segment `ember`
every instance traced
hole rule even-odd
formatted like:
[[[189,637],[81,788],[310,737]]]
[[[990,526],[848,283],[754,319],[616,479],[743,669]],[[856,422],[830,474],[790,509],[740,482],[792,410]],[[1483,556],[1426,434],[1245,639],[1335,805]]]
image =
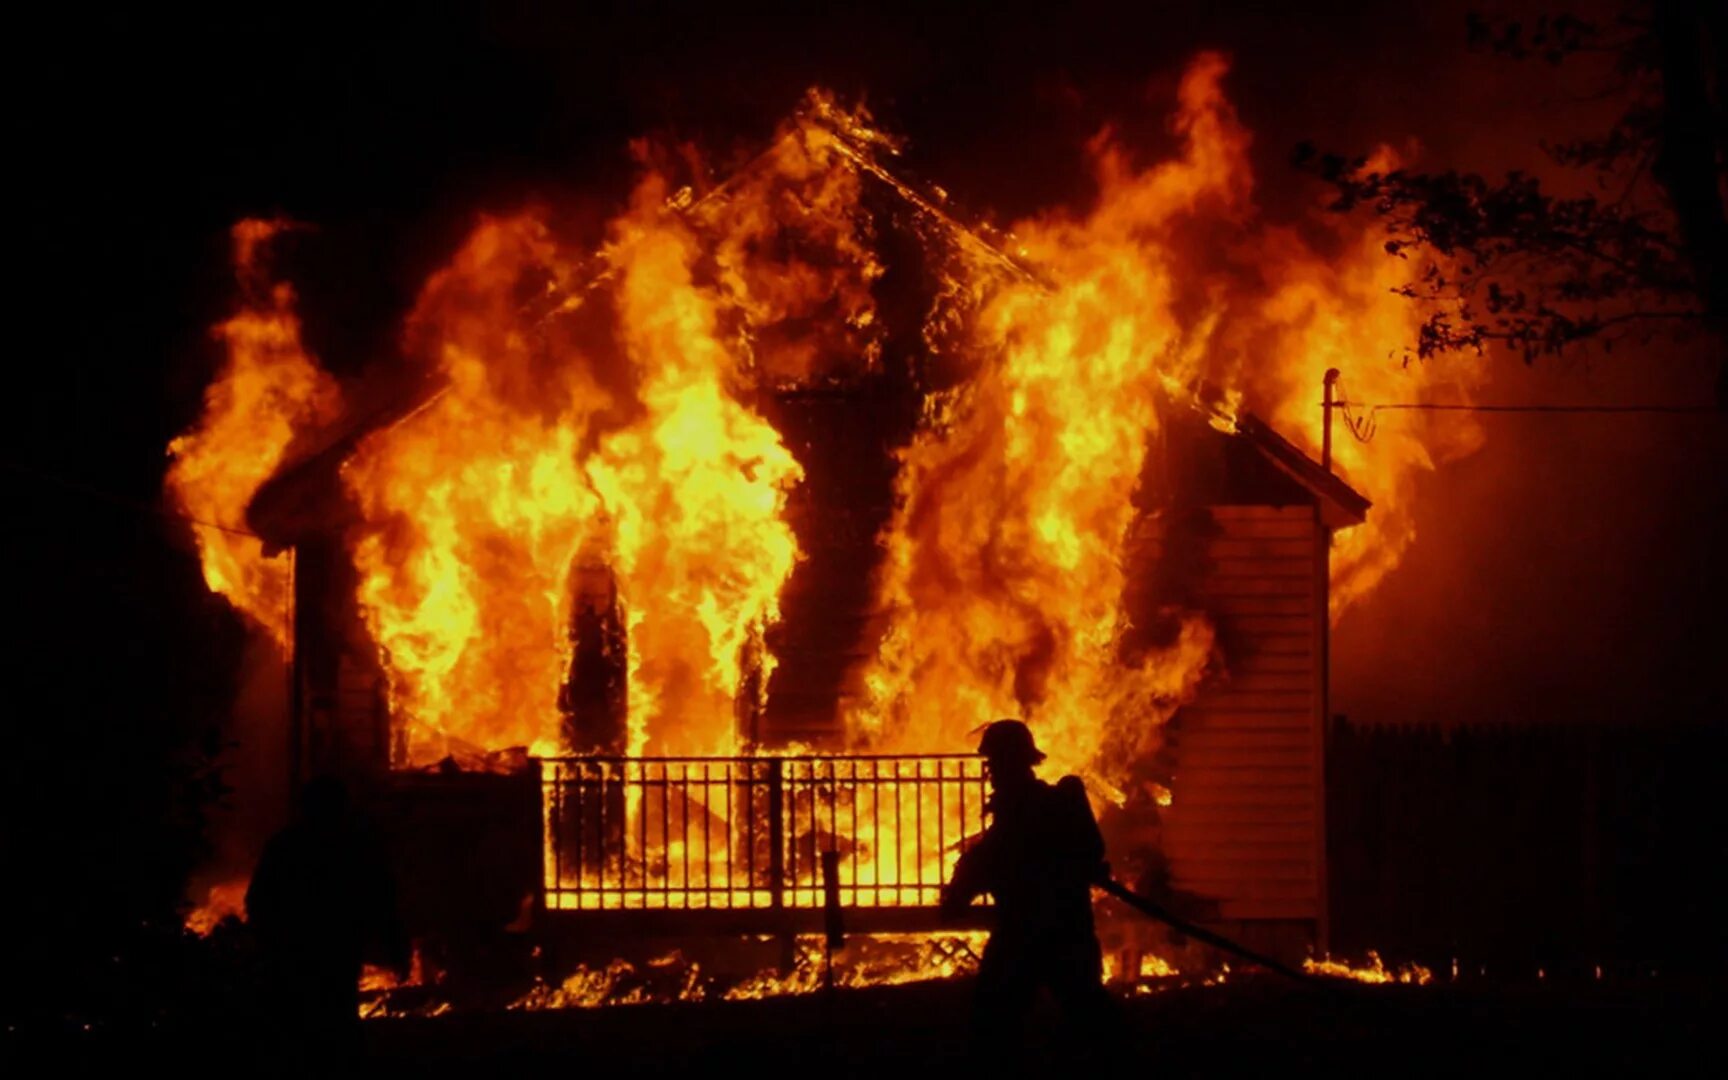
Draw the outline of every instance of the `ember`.
[[[1304,962],[1304,970],[1311,974],[1346,979],[1369,984],[1389,984],[1393,983],[1425,985],[1432,981],[1432,972],[1427,968],[1412,962],[1400,966],[1395,970],[1387,968],[1377,953],[1369,951],[1366,965],[1356,966],[1327,957],[1319,960],[1311,958]]]

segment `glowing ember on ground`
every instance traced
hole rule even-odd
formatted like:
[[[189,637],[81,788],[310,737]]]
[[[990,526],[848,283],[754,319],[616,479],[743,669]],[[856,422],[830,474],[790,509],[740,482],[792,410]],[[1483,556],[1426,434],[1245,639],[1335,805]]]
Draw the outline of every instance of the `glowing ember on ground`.
[[[687,981],[667,997],[656,996],[643,984],[630,982],[637,972],[634,966],[622,959],[615,959],[602,968],[594,969],[581,965],[558,986],[539,985],[510,1007],[516,1009],[581,1008],[609,1005],[641,1004],[656,1001],[702,1000],[699,967],[693,964],[686,966]],[[678,959],[674,954],[664,959],[670,963]]]
[[[736,1002],[819,993],[829,988],[826,949],[820,935],[806,935],[794,939],[791,969],[767,968],[743,978],[720,979],[675,949],[640,965],[618,958],[599,966],[579,965],[558,985],[539,982],[508,1006],[513,1010],[588,1008],[708,1001]],[[858,935],[833,956],[833,986],[840,990],[913,984],[973,976],[988,935],[982,932]],[[450,1009],[449,1003],[417,996],[408,1005],[390,995],[398,987],[387,973],[379,971],[361,988],[368,997],[360,1009],[363,1017],[442,1014]],[[1150,953],[1139,957],[1137,978],[1116,979],[1116,956],[1105,956],[1109,982],[1123,986],[1123,992],[1144,994],[1179,985],[1195,985],[1166,960]],[[1223,983],[1225,969],[1200,979],[1198,986]]]
[[[1304,961],[1303,970],[1310,974],[1346,979],[1369,984],[1403,984],[1426,985],[1432,981],[1432,972],[1421,965],[1411,962],[1389,970],[1376,952],[1369,950],[1367,965],[1355,966],[1328,957],[1320,960],[1310,958]]]
[[[814,993],[828,986],[824,943],[820,936],[801,936],[794,941],[794,961],[790,970],[764,969],[756,974],[723,984],[675,950],[640,967],[618,958],[599,968],[580,965],[559,985],[538,984],[509,1007],[513,1009],[579,1008],[709,1000],[739,1001]],[[838,988],[896,985],[945,979],[974,973],[986,934],[976,932],[953,934],[879,934],[854,939],[834,957],[833,983]]]

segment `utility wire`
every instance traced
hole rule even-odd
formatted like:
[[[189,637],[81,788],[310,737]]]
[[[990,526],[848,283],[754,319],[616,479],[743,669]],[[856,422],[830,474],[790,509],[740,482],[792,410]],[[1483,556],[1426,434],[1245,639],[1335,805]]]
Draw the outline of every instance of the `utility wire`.
[[[93,485],[12,461],[0,460],[0,465],[9,471],[103,502],[144,514],[176,520],[230,534],[257,539],[264,539],[257,534],[242,528],[218,524],[160,506],[152,505],[114,493]]]
[[[1340,410],[1345,426],[1359,442],[1369,443],[1377,432],[1377,419],[1379,411],[1423,411],[1520,414],[1524,413],[1611,414],[1692,414],[1721,413],[1723,409],[1710,405],[1621,404],[1590,405],[1586,404],[1521,404],[1415,403],[1364,403],[1351,401],[1346,398],[1332,402],[1330,407]],[[1322,410],[1329,406],[1323,402]]]
[[[1668,414],[1717,413],[1724,411],[1719,407],[1710,405],[1563,405],[1541,404],[1519,405],[1433,403],[1393,403],[1371,404],[1341,401],[1333,403],[1340,408],[1368,409],[1371,413],[1383,410],[1409,410],[1516,413],[1646,413]]]

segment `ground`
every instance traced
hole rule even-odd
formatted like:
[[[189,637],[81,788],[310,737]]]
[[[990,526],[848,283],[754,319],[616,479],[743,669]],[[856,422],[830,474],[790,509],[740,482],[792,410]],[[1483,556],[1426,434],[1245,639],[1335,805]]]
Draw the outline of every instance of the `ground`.
[[[1224,985],[1172,989],[1129,1000],[1131,1059],[1160,1077],[1260,1075],[1292,1069],[1296,1075],[1470,1077],[1471,1073],[1516,1069],[1534,1075],[1723,1075],[1728,1056],[1717,1028],[1725,987],[1657,977],[1628,982],[1498,985],[1483,981],[1426,986],[1298,986],[1266,978],[1239,977]],[[793,1071],[832,1076],[918,1075],[936,1070],[970,1073],[965,1036],[970,984],[959,981],[750,1002],[617,1006],[602,1009],[472,1013],[368,1020],[361,1026],[362,1071],[370,1075],[567,1076],[614,1073],[779,1076]],[[234,1071],[253,1055],[238,1028],[211,1025],[123,1034],[102,1031],[7,1037],[8,1076],[60,1075],[116,1063],[132,1069],[156,1059],[180,1072]],[[1071,1075],[1051,1015],[1039,1012],[1030,1028],[1026,1070],[1052,1076]]]

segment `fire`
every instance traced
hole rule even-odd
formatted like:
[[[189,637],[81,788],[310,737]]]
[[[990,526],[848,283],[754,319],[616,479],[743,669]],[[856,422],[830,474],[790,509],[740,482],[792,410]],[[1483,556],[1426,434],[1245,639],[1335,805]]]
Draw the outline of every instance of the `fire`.
[[[1413,962],[1405,964],[1394,970],[1387,967],[1377,953],[1371,950],[1367,953],[1368,961],[1366,965],[1356,966],[1329,958],[1317,960],[1310,958],[1304,961],[1303,969],[1307,974],[1347,979],[1368,984],[1398,984],[1427,985],[1433,978],[1431,970]]]
[[[1295,226],[1264,222],[1254,204],[1249,135],[1222,92],[1225,58],[1203,53],[1182,79],[1172,129],[1181,142],[1176,156],[1140,169],[1108,129],[1090,143],[1098,194],[1087,212],[1055,211],[1014,226],[1015,255],[1037,271],[1003,280],[999,264],[957,261],[950,293],[976,304],[964,346],[974,361],[970,381],[932,400],[927,425],[901,455],[900,509],[888,533],[882,596],[895,618],[869,677],[871,699],[856,726],[879,743],[903,750],[965,745],[968,729],[990,716],[1023,715],[1051,749],[1052,769],[1085,774],[1103,794],[1113,790],[1125,766],[1153,749],[1162,723],[1216,667],[1211,624],[1200,611],[1169,610],[1160,629],[1131,627],[1121,603],[1128,562],[1125,548],[1150,442],[1171,402],[1192,401],[1194,385],[1213,386],[1227,415],[1244,406],[1265,414],[1318,458],[1321,441],[1320,385],[1327,368],[1342,369],[1348,391],[1370,402],[1464,399],[1481,374],[1458,361],[1406,366],[1394,354],[1413,338],[1423,315],[1397,293],[1410,269],[1386,257],[1376,230],[1325,219],[1337,248],[1323,255]],[[1480,432],[1471,422],[1401,422],[1371,443],[1357,442],[1340,420],[1334,442],[1339,470],[1377,504],[1368,526],[1343,533],[1333,551],[1333,617],[1383,579],[1415,537],[1412,499],[1417,475],[1479,446]]]
[[[626,350],[644,372],[640,394],[648,410],[646,420],[603,441],[590,467],[591,480],[617,524],[616,572],[630,619],[630,752],[724,754],[736,751],[739,740],[734,711],[749,651],[763,656],[759,678],[766,680],[772,657],[756,647],[764,628],[778,618],[778,596],[797,559],[797,543],[783,515],[787,494],[803,473],[773,428],[728,391],[743,373],[743,356],[720,340],[721,298],[694,283],[691,269],[699,253],[695,236],[659,208],[665,191],[652,180],[638,192],[636,213],[620,225],[608,255],[622,269],[620,304]]]
[[[608,1005],[642,1004],[656,1000],[643,984],[624,987],[637,970],[624,959],[615,959],[603,968],[593,969],[581,965],[557,987],[539,985],[518,1001],[512,1004],[511,1009],[586,1008]],[[694,988],[698,969],[693,964],[690,969]],[[699,992],[695,998],[676,996],[670,1000],[700,1000]]]
[[[975,973],[987,934],[979,932],[952,934],[878,934],[856,943],[834,958],[833,984],[840,988],[898,985],[954,978]],[[722,998],[732,1001],[818,992],[827,985],[823,939],[819,936],[798,937],[794,968],[788,973],[766,970],[728,989]]]
[[[269,242],[287,226],[283,222],[247,219],[232,229],[235,268],[244,300],[243,308],[214,331],[226,348],[227,359],[205,396],[203,417],[197,428],[170,441],[166,488],[183,514],[205,526],[194,529],[206,584],[251,619],[286,652],[290,646],[291,570],[287,558],[266,558],[261,541],[248,532],[244,511],[257,489],[276,472],[297,434],[334,421],[341,407],[339,387],[303,349],[292,286],[270,280],[265,255]]]
[[[1415,486],[1420,475],[1479,450],[1484,436],[1480,423],[1468,414],[1407,412],[1381,429],[1364,405],[1431,402],[1468,403],[1487,375],[1474,357],[1443,355],[1415,363],[1401,353],[1415,339],[1425,313],[1396,292],[1411,281],[1412,269],[1383,253],[1384,236],[1377,230],[1321,217],[1338,246],[1338,253],[1323,257],[1288,228],[1270,231],[1262,253],[1278,282],[1242,327],[1253,335],[1254,347],[1282,358],[1254,378],[1273,425],[1318,459],[1324,427],[1318,389],[1328,368],[1341,371],[1344,398],[1360,403],[1347,419],[1374,424],[1369,442],[1352,436],[1344,416],[1334,416],[1334,469],[1375,502],[1366,523],[1336,536],[1331,556],[1331,604],[1333,619],[1370,592],[1394,568],[1416,537]],[[1386,171],[1401,164],[1397,152],[1382,146],[1370,167]]]
[[[1192,336],[1176,312],[1178,281],[1168,239],[1182,221],[1199,212],[1233,213],[1243,199],[1247,137],[1218,87],[1224,61],[1208,54],[1193,65],[1182,83],[1175,129],[1186,141],[1182,155],[1136,174],[1107,132],[1094,141],[1100,195],[1091,213],[1077,217],[1061,211],[1017,226],[1018,251],[1050,284],[1022,279],[999,285],[982,300],[971,344],[980,360],[971,380],[933,411],[931,421],[902,455],[899,513],[890,529],[883,597],[897,616],[869,679],[875,702],[863,726],[897,749],[965,745],[971,728],[992,716],[1022,716],[1035,726],[1056,770],[1085,772],[1112,783],[1115,770],[1102,769],[1105,751],[1123,765],[1150,750],[1159,725],[1194,691],[1210,657],[1213,631],[1201,613],[1177,613],[1178,626],[1164,643],[1127,649],[1125,549],[1149,439],[1159,426],[1159,395],[1198,374]]]
[[[598,968],[580,964],[559,984],[538,983],[509,1007],[515,1010],[532,1010],[650,1004],[709,1000],[742,1001],[817,993],[828,987],[828,957],[821,935],[796,937],[790,969],[768,968],[739,979],[719,979],[703,972],[701,966],[674,950],[639,967],[619,957]],[[982,931],[944,934],[878,934],[854,940],[833,955],[833,985],[841,989],[908,984],[961,977],[975,973],[986,935]]]
[[[772,328],[773,332],[750,334],[745,345],[762,382],[769,385],[806,385],[842,374],[857,375],[877,370],[881,357],[881,327],[871,286],[884,272],[862,210],[863,179],[836,132],[870,145],[893,146],[871,127],[868,113],[846,111],[827,93],[813,90],[792,122],[784,124],[762,159],[692,206],[690,219],[710,242],[719,295],[747,328]]]
[[[616,588],[628,649],[628,738],[618,751],[723,754],[738,748],[735,713],[749,657],[761,656],[755,682],[764,684],[773,660],[759,646],[798,553],[782,510],[802,471],[771,426],[745,402],[750,358],[726,328],[753,284],[736,275],[705,285],[693,276],[699,248],[695,230],[667,205],[665,181],[654,174],[646,178],[593,266],[583,267],[535,216],[484,222],[452,265],[429,283],[410,325],[435,362],[445,388],[415,415],[368,438],[343,475],[364,519],[355,553],[363,609],[390,678],[393,710],[405,735],[401,765],[470,758],[516,746],[551,754],[563,743],[553,702],[570,664],[573,566],[597,562]],[[586,291],[598,275],[616,287],[603,298]],[[518,298],[536,283],[545,295],[524,310]],[[583,319],[611,324],[604,335],[584,334]]]
[[[1105,952],[1103,956],[1104,980],[1107,984],[1128,983],[1140,984],[1148,980],[1161,980],[1174,979],[1182,974],[1181,970],[1165,959],[1153,953],[1138,954],[1133,963],[1125,962],[1125,956],[1116,952]]]
[[[230,879],[215,884],[209,887],[202,902],[196,904],[186,916],[184,922],[185,928],[201,937],[207,937],[224,921],[230,918],[245,919],[245,899],[248,883],[246,879]]]
[[[847,742],[886,755],[965,750],[977,725],[1002,715],[1027,718],[1057,771],[1084,775],[1098,798],[1113,798],[1174,712],[1229,667],[1206,610],[1171,601],[1136,624],[1126,607],[1136,529],[1157,517],[1160,436],[1204,399],[1212,423],[1227,430],[1250,409],[1319,456],[1321,374],[1338,367],[1355,414],[1371,403],[1466,399],[1479,376],[1465,364],[1400,362],[1422,316],[1396,291],[1411,274],[1360,221],[1270,221],[1256,203],[1250,135],[1224,92],[1227,59],[1204,52],[1180,80],[1169,156],[1146,164],[1109,128],[1088,142],[1096,191],[1085,206],[1037,213],[994,240],[966,229],[887,167],[899,145],[823,92],[814,92],[760,156],[723,183],[681,185],[647,146],[635,192],[597,238],[570,235],[543,209],[485,218],[421,291],[401,341],[414,378],[400,419],[364,433],[340,470],[358,608],[388,685],[395,767],[488,767],[568,750],[705,759],[760,752],[747,721],[764,710],[782,593],[802,555],[786,512],[806,474],[770,418],[775,393],[864,380],[883,371],[885,334],[874,288],[887,272],[870,184],[906,202],[936,277],[922,338],[944,373],[928,385],[921,423],[896,453],[895,501],[873,581],[886,630],[862,645],[862,696],[844,701]],[[168,487],[190,516],[237,528],[256,489],[286,464],[298,433],[338,426],[337,386],[301,347],[291,288],[263,277],[257,251],[279,226],[246,221],[234,232],[246,308],[218,330],[230,351],[197,429],[172,442]],[[1415,537],[1416,478],[1481,441],[1474,425],[1402,418],[1364,443],[1336,416],[1335,466],[1377,506],[1369,525],[1341,534],[1332,552],[1334,618],[1386,576]],[[621,786],[629,873],[656,891],[683,865],[688,893],[754,907],[761,883],[703,869],[699,895],[687,857],[741,835],[707,782],[680,811],[683,847],[648,851],[646,785]],[[852,831],[870,870],[846,889],[893,887],[922,905],[957,852],[960,818]],[[285,561],[265,559],[257,539],[207,529],[198,533],[207,581],[285,644],[290,590]],[[821,809],[902,807],[901,787],[871,788],[830,771]],[[607,970],[548,994],[609,996],[626,973]],[[814,868],[807,868],[793,902],[818,903]],[[606,668],[599,691],[576,673]]]

